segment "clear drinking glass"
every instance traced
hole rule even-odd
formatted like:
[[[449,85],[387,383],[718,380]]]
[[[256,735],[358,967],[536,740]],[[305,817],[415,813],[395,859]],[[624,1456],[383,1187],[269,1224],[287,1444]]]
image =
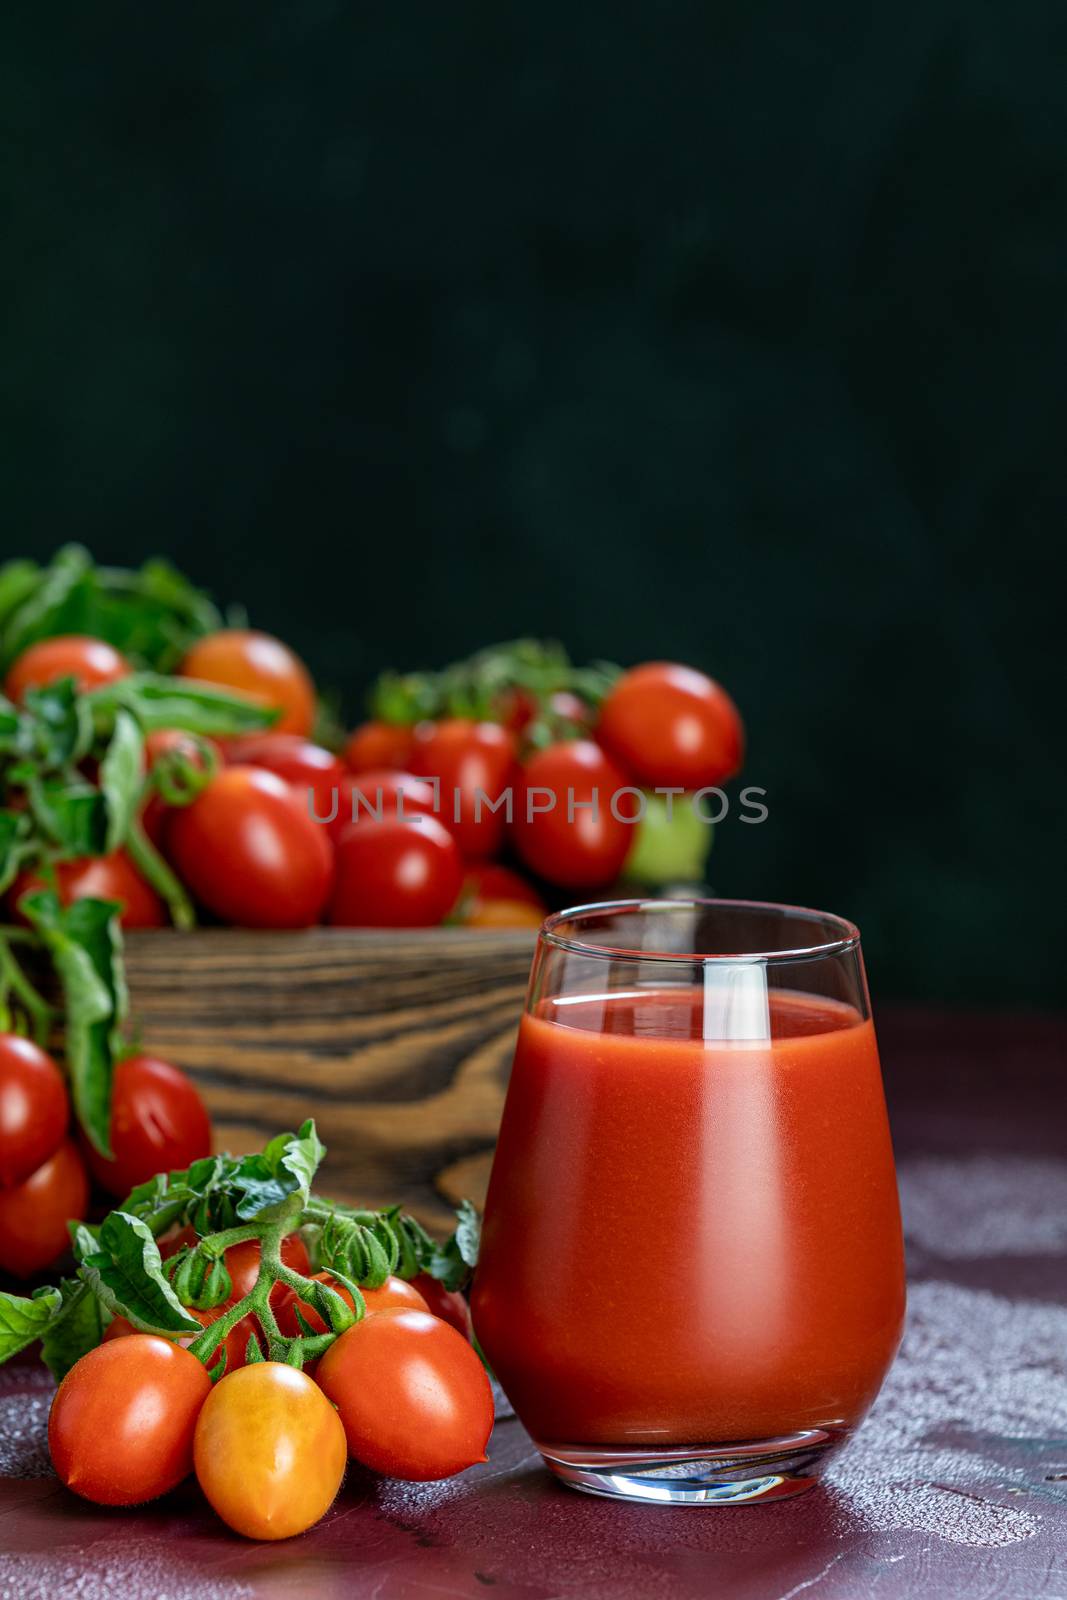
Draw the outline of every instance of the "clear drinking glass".
[[[473,1302],[474,1324],[486,1355],[550,1469],[575,1488],[624,1499],[679,1504],[737,1503],[792,1495],[810,1486],[828,1451],[859,1424],[879,1389],[901,1339],[905,1300],[903,1250],[893,1158],[858,931],[842,918],[791,907],[739,901],[616,901],[550,916],[540,934],[490,1183]]]

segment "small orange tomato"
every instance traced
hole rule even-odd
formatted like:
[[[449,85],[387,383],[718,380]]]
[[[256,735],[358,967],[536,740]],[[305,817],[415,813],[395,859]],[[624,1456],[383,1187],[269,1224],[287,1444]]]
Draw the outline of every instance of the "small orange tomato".
[[[250,630],[226,629],[206,636],[193,645],[182,661],[180,671],[183,676],[238,690],[283,713],[271,731],[304,735],[310,734],[315,718],[316,698],[313,680],[304,664],[286,644],[269,634]]]
[[[319,1520],[333,1502],[343,1479],[347,1453],[344,1429],[336,1411],[318,1386],[304,1373],[279,1362],[263,1362],[246,1366],[222,1378],[207,1397],[196,1426],[193,1452],[197,1477],[203,1492],[219,1516],[234,1530],[252,1539],[275,1540],[299,1534]]]

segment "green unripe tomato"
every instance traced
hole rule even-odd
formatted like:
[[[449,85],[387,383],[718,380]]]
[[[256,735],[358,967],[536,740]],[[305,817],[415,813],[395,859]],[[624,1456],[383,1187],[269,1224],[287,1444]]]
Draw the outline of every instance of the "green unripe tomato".
[[[697,814],[690,795],[663,796],[647,792],[645,816],[635,826],[635,836],[623,868],[623,876],[640,884],[655,887],[674,882],[702,882],[713,840],[714,826]]]

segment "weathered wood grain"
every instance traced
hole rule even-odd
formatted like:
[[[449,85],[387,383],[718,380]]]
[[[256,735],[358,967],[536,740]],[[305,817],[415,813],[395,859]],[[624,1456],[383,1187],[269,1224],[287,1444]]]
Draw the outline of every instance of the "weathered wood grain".
[[[260,1148],[270,1135],[314,1115],[328,1151],[320,1187],[340,1199],[367,1206],[402,1202],[431,1227],[447,1226],[452,1205],[464,1195],[482,1201],[534,944],[533,932],[444,929],[397,931],[320,929],[281,933],[220,929],[184,934],[169,931],[129,933],[126,942],[132,1012],[144,1047],[188,1069],[213,1112],[219,1146],[238,1152]]]

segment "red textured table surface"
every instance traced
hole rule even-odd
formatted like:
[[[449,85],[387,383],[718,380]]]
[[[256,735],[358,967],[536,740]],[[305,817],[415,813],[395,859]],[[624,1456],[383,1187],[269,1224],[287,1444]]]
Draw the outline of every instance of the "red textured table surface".
[[[731,1508],[670,1509],[615,1505],[566,1491],[547,1478],[514,1419],[498,1422],[489,1464],[443,1486],[406,1486],[352,1473],[330,1515],[314,1531],[281,1545],[251,1545],[222,1528],[191,1485],[137,1513],[108,1513],[85,1505],[60,1488],[50,1472],[44,1441],[48,1380],[26,1364],[0,1373],[0,1599],[215,1600],[299,1596],[410,1600],[433,1596],[677,1600],[723,1594],[734,1600],[894,1600],[988,1596],[992,1600],[1067,1600],[1067,1021],[897,1014],[879,1020],[905,1209],[912,1288],[905,1345],[870,1420],[834,1462],[822,1487],[791,1502]]]

